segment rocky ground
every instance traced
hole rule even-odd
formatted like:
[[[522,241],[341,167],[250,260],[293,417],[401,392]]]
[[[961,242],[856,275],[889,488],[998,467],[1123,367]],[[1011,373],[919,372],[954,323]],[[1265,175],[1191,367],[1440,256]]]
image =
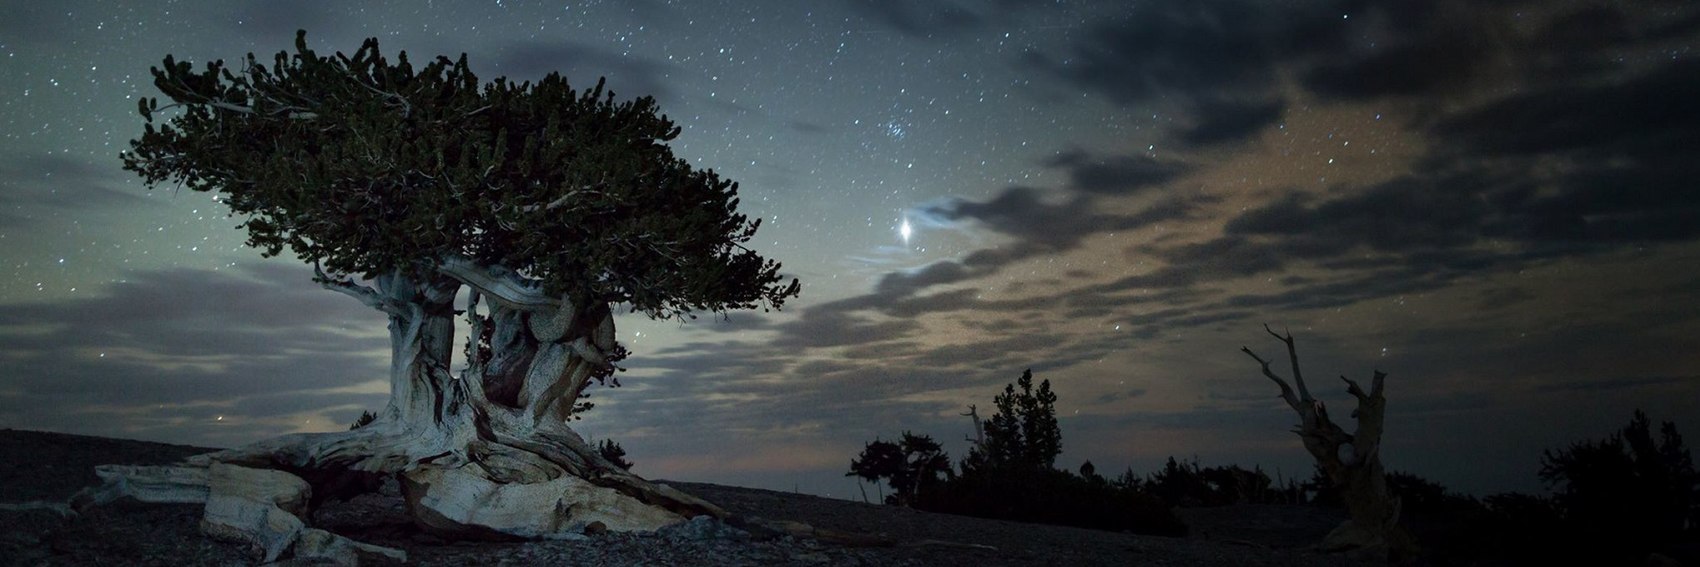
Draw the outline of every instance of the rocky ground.
[[[315,525],[356,540],[405,550],[412,564],[433,565],[1096,565],[1244,566],[1353,565],[1351,560],[1304,550],[1303,544],[1316,541],[1339,520],[1326,511],[1290,506],[1244,506],[1182,511],[1193,533],[1189,538],[1167,538],[962,517],[781,492],[686,482],[668,483],[716,503],[738,515],[804,523],[834,535],[824,538],[795,537],[756,529],[745,531],[718,522],[698,521],[650,534],[600,534],[575,540],[530,542],[449,542],[419,532],[406,518],[399,496],[370,495],[322,507],[314,517]],[[62,502],[82,487],[98,483],[92,468],[99,464],[168,464],[208,449],[134,441],[0,429],[0,565],[245,565],[259,558],[240,545],[209,540],[198,531],[201,505],[168,505],[119,502],[74,517],[38,507],[7,505]]]

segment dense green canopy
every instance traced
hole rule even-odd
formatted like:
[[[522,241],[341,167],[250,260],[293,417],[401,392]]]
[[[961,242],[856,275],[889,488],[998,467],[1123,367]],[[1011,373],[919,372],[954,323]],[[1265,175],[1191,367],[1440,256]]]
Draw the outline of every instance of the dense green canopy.
[[[666,144],[680,133],[649,96],[619,103],[603,84],[578,92],[558,74],[522,84],[499,78],[482,85],[465,61],[440,57],[417,71],[402,52],[393,63],[381,55],[376,39],[369,39],[352,55],[321,56],[308,48],[302,31],[293,54],[279,53],[269,68],[248,54],[239,70],[214,61],[200,71],[169,56],[153,72],[156,87],[173,103],[161,108],[158,99],[142,99],[139,108],[148,125],[122,159],[151,185],[173,181],[196,191],[215,192],[244,218],[250,244],[273,256],[286,248],[334,273],[370,276],[400,270],[427,275],[441,259],[462,255],[482,264],[507,268],[539,281],[550,294],[567,294],[575,303],[622,302],[655,317],[760,306],[777,307],[800,290],[795,280],[783,285],[778,264],[744,247],[761,223],[737,213],[737,184],[676,158]],[[169,108],[178,111],[157,128],[154,119]]]

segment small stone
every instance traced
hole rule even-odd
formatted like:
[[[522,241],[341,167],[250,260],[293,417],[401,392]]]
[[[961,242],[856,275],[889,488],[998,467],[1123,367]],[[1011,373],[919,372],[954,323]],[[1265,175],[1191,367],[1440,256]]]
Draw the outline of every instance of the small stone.
[[[592,521],[585,525],[583,532],[584,535],[597,535],[605,533],[608,531],[607,525],[600,521]]]

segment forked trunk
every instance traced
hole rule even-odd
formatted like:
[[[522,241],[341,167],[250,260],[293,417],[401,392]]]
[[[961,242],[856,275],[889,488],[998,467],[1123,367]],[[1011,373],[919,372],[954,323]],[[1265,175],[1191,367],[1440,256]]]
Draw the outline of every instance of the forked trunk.
[[[1376,559],[1399,558],[1416,552],[1415,541],[1399,526],[1400,502],[1387,488],[1384,468],[1380,459],[1380,444],[1383,431],[1386,401],[1383,392],[1386,373],[1374,372],[1370,392],[1365,392],[1356,382],[1341,376],[1349,393],[1357,399],[1358,407],[1352,414],[1359,424],[1355,433],[1348,433],[1329,418],[1325,404],[1311,396],[1301,374],[1293,336],[1277,334],[1266,326],[1266,332],[1285,342],[1297,391],[1271,370],[1269,362],[1243,346],[1242,351],[1259,362],[1263,375],[1279,385],[1282,399],[1300,416],[1300,426],[1295,431],[1333,486],[1340,490],[1350,518],[1326,536],[1320,547],[1329,551],[1351,551]]]
[[[421,280],[398,272],[378,278],[376,289],[319,275],[322,284],[387,313],[392,346],[391,401],[376,421],[351,431],[288,435],[188,459],[188,468],[269,469],[305,480],[299,495],[208,481],[212,478],[270,478],[263,475],[121,468],[106,468],[107,486],[79,496],[79,507],[148,490],[162,490],[173,498],[208,497],[207,533],[244,539],[265,549],[268,562],[290,552],[298,556],[325,555],[324,549],[368,551],[307,528],[313,504],[376,489],[384,477],[397,477],[416,525],[450,538],[548,538],[592,529],[652,530],[699,515],[728,516],[718,507],[663,485],[655,485],[614,465],[566,425],[582,391],[594,379],[606,376],[625,351],[615,342],[610,308],[546,298],[527,281],[512,272],[459,260],[441,266],[442,277]],[[472,327],[465,368],[457,377],[449,370],[454,333],[454,298],[463,283],[471,288],[465,312]],[[489,351],[481,354],[476,341],[488,324],[492,330]],[[489,316],[480,314],[481,299],[488,299]]]

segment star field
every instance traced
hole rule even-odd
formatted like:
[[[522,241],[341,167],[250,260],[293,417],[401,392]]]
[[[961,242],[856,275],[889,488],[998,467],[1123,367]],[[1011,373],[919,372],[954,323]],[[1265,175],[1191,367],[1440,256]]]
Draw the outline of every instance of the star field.
[[[619,439],[644,475],[852,495],[844,466],[865,441],[910,430],[934,435],[958,458],[970,425],[960,415],[1030,368],[1058,392],[1066,467],[1091,459],[1101,471],[1150,471],[1170,455],[1308,474],[1309,467],[1271,386],[1236,351],[1269,348],[1261,324],[1291,327],[1311,375],[1389,373],[1385,462],[1466,491],[1532,490],[1541,450],[1619,427],[1635,407],[1685,427],[1700,427],[1700,368],[1692,337],[1700,335],[1700,172],[1691,157],[1700,151],[1700,10],[1684,2],[1309,3],[1297,7],[1239,0],[1121,2],[972,0],[915,3],[874,1],[642,2],[285,2],[23,3],[0,20],[0,267],[0,426],[217,445],[244,443],[281,432],[336,430],[384,401],[387,348],[381,315],[310,283],[310,269],[290,257],[262,259],[214,197],[143,184],[121,169],[118,154],[142,131],[135,100],[155,95],[147,69],[168,54],[195,62],[288,50],[299,28],[316,51],[352,51],[367,36],[416,58],[465,53],[480,78],[537,78],[558,70],[579,87],[603,78],[619,98],[651,95],[684,132],[672,145],[678,156],[740,182],[741,211],[763,222],[752,246],[803,281],[803,295],[778,313],[733,313],[680,324],[622,317],[619,339],[633,350],[621,388],[591,390],[598,407],[576,426],[592,437]],[[1315,388],[1336,405],[1348,398],[1325,381]]]

